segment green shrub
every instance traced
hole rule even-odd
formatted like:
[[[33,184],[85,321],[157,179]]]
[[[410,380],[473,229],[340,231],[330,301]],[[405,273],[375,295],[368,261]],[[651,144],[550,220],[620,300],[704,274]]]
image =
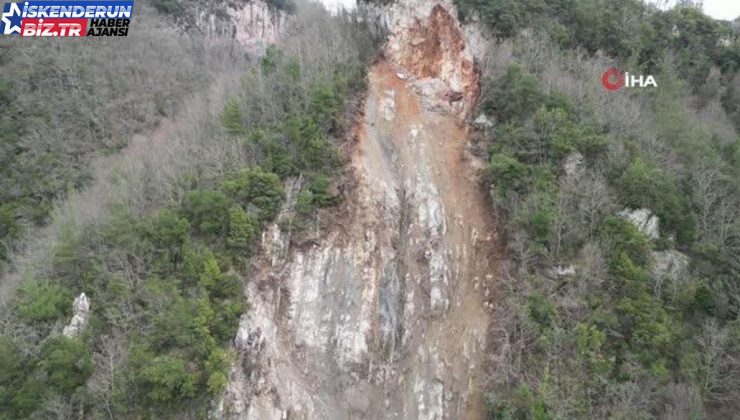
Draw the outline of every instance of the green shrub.
[[[669,356],[675,349],[671,347],[675,339],[675,326],[665,310],[659,303],[654,301],[649,294],[645,293],[635,298],[625,299],[619,303],[618,309],[621,316],[622,332],[641,361],[648,366],[653,365],[663,357]]]
[[[242,296],[243,284],[242,280],[237,274],[223,274],[218,282],[214,285],[210,291],[211,295],[216,299],[235,299],[240,301]]]
[[[189,240],[189,234],[190,226],[187,220],[179,217],[177,214],[169,210],[163,210],[157,214],[150,220],[146,229],[146,236],[159,248],[172,252],[179,251],[184,244]]]
[[[41,322],[54,320],[67,315],[71,312],[73,299],[72,294],[68,289],[54,283],[49,283],[43,284],[36,281],[25,281],[19,291],[18,313],[23,317],[31,321]]]
[[[474,13],[480,16],[481,20],[488,25],[495,35],[502,37],[508,37],[516,34],[521,27],[524,15],[523,12],[522,2],[514,0],[459,0],[460,10],[463,15],[473,14]]]
[[[37,380],[32,366],[27,365],[27,361],[11,338],[0,334],[0,406],[1,410],[0,417],[4,419],[19,418],[25,418],[38,407],[40,400],[39,396],[45,392],[45,386]]]
[[[693,299],[690,307],[693,312],[702,316],[715,316],[717,307],[716,308],[715,294],[705,282],[701,282],[694,291]]]
[[[259,221],[254,217],[245,212],[240,205],[233,205],[229,211],[229,229],[227,243],[229,247],[240,250],[247,250],[250,246],[252,241],[259,233]]]
[[[538,109],[542,101],[542,97],[540,92],[538,83],[536,78],[528,73],[519,65],[511,65],[501,81],[501,86],[498,92],[493,93],[493,97],[486,99],[483,103],[483,109],[489,111],[495,111],[498,116],[500,121],[504,122],[513,121],[522,121]]]
[[[647,164],[641,158],[636,158],[631,162],[617,182],[621,197],[625,205],[632,208],[638,208],[654,206],[661,193],[661,184],[659,180],[662,176],[660,170]]]
[[[634,262],[640,266],[646,266],[649,260],[649,254],[651,247],[649,239],[643,234],[631,223],[621,218],[612,216],[606,218],[603,223],[601,231],[601,238],[607,245],[607,249],[614,258],[623,253]]]
[[[260,62],[262,73],[266,75],[273,73],[278,67],[278,64],[283,61],[284,54],[278,47],[274,45],[269,45],[264,54],[260,59]]]
[[[19,379],[23,376],[23,363],[24,361],[15,344],[11,338],[0,334],[0,389],[4,389]]]
[[[324,171],[335,167],[338,163],[338,157],[335,150],[327,141],[324,133],[321,128],[313,119],[307,118],[292,118],[285,123],[283,130],[289,145],[295,149],[296,163],[300,169],[308,171]]]
[[[203,266],[199,281],[201,285],[207,290],[210,290],[218,284],[221,280],[221,271],[215,256],[209,251],[205,251],[204,255]]]
[[[258,216],[261,221],[272,220],[277,214],[281,202],[284,197],[284,193],[280,179],[276,174],[264,171],[258,167],[241,171],[233,177],[223,183],[223,191],[235,200],[247,208],[251,205],[256,207],[259,212]]]
[[[150,403],[156,405],[162,404],[171,405],[195,395],[198,378],[196,374],[188,371],[185,361],[173,356],[158,356],[148,361],[145,366],[136,373],[136,381],[138,385],[142,389],[143,393]]]
[[[205,369],[208,376],[207,383],[207,389],[210,394],[217,397],[224,389],[228,382],[227,376],[233,360],[233,355],[228,351],[221,349],[216,349],[211,352],[205,364]]]
[[[222,191],[195,190],[187,193],[184,198],[182,206],[183,212],[192,225],[198,232],[208,235],[219,235],[225,232],[228,225],[229,213],[229,209],[231,205],[231,200]]]
[[[555,215],[552,209],[543,207],[533,211],[529,216],[528,220],[527,229],[533,241],[542,246],[548,246],[552,225],[555,219]]]
[[[338,198],[329,192],[329,188],[333,180],[328,176],[321,174],[319,174],[312,179],[309,185],[309,189],[312,195],[313,202],[320,207],[325,207],[334,205]]]
[[[245,134],[244,117],[237,101],[232,99],[225,104],[221,116],[221,123],[224,129],[228,134],[236,136],[243,135]]]
[[[588,161],[592,161],[606,152],[609,144],[609,139],[605,136],[589,129],[579,130],[572,143],[575,147]]]
[[[157,350],[165,349],[173,347],[180,348],[186,348],[195,344],[197,338],[193,333],[195,313],[189,300],[181,296],[179,292],[175,290],[171,290],[161,294],[160,299],[166,299],[166,304],[159,308],[151,307],[152,313],[149,323],[152,326],[148,336],[149,343]]]
[[[542,139],[531,129],[519,123],[509,122],[498,125],[495,129],[495,137],[496,141],[492,146],[490,151],[491,155],[498,154],[505,154],[516,158],[521,162],[535,164],[541,162],[544,148],[545,149],[547,145],[542,144]]]
[[[57,392],[67,395],[85,383],[92,372],[93,368],[91,350],[80,339],[58,336],[48,340],[42,347],[40,365],[48,376],[48,382]]]
[[[342,102],[340,97],[330,85],[322,84],[315,89],[311,97],[309,112],[313,119],[318,125],[322,129],[326,131],[337,128],[337,117],[339,113],[339,108]]]
[[[546,297],[539,295],[534,295],[529,297],[527,308],[530,318],[535,322],[543,326],[548,327],[554,322],[554,318],[556,313],[553,305]]]
[[[523,164],[519,162],[516,158],[502,154],[496,154],[491,157],[488,169],[494,185],[506,196],[511,192],[520,191],[526,186],[528,171],[527,167]]]
[[[550,110],[542,106],[534,116],[533,121],[535,131],[539,137],[540,150],[538,150],[539,157],[538,162],[542,163],[548,160],[556,162],[561,158],[575,150],[573,141],[576,136],[577,128],[570,120],[569,116],[565,110],[558,108]]]
[[[694,240],[696,228],[696,217],[690,207],[686,195],[679,191],[675,181],[668,177],[659,169],[646,163],[637,157],[631,162],[617,182],[617,187],[624,204],[632,208],[647,208],[653,211],[661,220],[661,227],[668,232],[675,232],[677,241],[682,244],[689,244]]]
[[[611,371],[612,365],[606,356],[605,352],[606,340],[606,334],[594,325],[582,323],[578,323],[576,327],[576,348],[580,358],[584,361],[591,370],[600,375],[606,375]]]

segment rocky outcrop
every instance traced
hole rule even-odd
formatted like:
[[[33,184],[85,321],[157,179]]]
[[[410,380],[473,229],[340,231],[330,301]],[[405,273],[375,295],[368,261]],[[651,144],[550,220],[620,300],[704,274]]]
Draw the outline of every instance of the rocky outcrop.
[[[478,94],[478,77],[466,37],[448,1],[408,1],[419,8],[394,6],[408,15],[387,19],[391,36],[382,56],[369,70],[369,90],[353,134],[355,140],[349,169],[353,175],[352,189],[330,230],[314,244],[291,248],[289,237],[276,226],[263,237],[262,252],[246,294],[251,309],[243,316],[235,343],[239,356],[217,414],[226,418],[253,419],[408,419],[483,418],[480,382],[492,294],[499,274],[496,228],[474,159],[465,152],[469,133],[465,122]]]
[[[495,126],[495,122],[485,114],[482,113],[477,116],[473,122],[473,124],[477,129],[482,130],[487,130],[492,128]]]
[[[88,323],[89,317],[90,303],[85,293],[81,293],[73,302],[73,317],[68,325],[63,328],[63,336],[72,337],[79,335],[84,329]]]
[[[461,27],[457,19],[457,11],[451,0],[426,1],[422,0],[404,0],[381,6],[365,3],[359,3],[359,14],[379,32],[388,36],[385,52],[390,61],[399,63],[405,71],[398,76],[411,79],[428,106],[433,106],[439,110],[454,106],[461,116],[470,111],[474,105],[479,91],[479,75],[475,62],[484,56],[486,47],[482,33],[474,26]]]
[[[652,239],[657,239],[659,236],[659,218],[651,213],[651,211],[647,209],[637,209],[635,210],[625,209],[618,214],[618,215],[636,226],[639,230],[641,232]]]
[[[230,37],[236,39],[250,54],[261,55],[269,45],[278,43],[287,27],[290,17],[288,13],[271,6],[264,0],[235,0],[228,2],[216,2],[212,0],[188,3],[188,9],[179,20],[180,25],[188,31],[196,30],[208,36],[223,37]]]
[[[564,160],[562,165],[564,173],[568,176],[575,175],[583,165],[584,161],[584,157],[581,153],[577,152],[572,152],[566,156]]]

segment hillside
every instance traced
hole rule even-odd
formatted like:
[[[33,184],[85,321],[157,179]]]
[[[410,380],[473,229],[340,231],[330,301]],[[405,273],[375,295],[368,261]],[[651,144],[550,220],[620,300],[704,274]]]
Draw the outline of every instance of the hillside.
[[[0,48],[2,117],[0,203],[0,418],[458,419],[639,418],[732,418],[740,409],[740,79],[740,41],[737,22],[714,21],[689,1],[666,11],[636,1],[488,0],[363,0],[354,11],[332,14],[313,2],[270,0],[152,0],[137,3],[128,38],[88,39],[9,38]],[[656,81],[639,88],[628,75]]]

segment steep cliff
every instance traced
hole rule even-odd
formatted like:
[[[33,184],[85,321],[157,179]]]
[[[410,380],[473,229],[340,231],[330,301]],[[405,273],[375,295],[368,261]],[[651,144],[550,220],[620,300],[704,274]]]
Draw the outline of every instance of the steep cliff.
[[[288,234],[274,227],[263,238],[263,257],[256,265],[256,272],[246,293],[251,309],[242,319],[235,343],[239,354],[220,408],[224,417],[252,419],[287,418],[415,418],[424,419],[483,417],[479,378],[489,317],[487,309],[498,277],[499,263],[494,221],[478,179],[477,162],[465,152],[468,135],[465,119],[479,92],[474,56],[449,1],[436,1],[391,6],[386,12],[376,9],[390,34],[383,53],[369,71],[369,89],[355,127],[351,163],[355,183],[345,211],[321,241],[309,247],[290,249]]]
[[[235,38],[249,54],[261,55],[269,45],[279,42],[289,22],[290,16],[288,11],[276,8],[265,0],[234,0],[227,2],[221,2],[203,1],[187,3],[187,9],[178,19],[181,26],[187,31],[198,31],[208,36],[221,37],[225,36]]]

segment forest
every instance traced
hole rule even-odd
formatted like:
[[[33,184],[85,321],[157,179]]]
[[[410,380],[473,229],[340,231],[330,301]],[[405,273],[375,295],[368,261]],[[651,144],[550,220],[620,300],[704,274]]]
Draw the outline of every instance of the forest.
[[[240,317],[251,309],[244,295],[261,235],[272,222],[291,232],[295,246],[321,239],[348,197],[343,192],[351,182],[346,154],[355,112],[367,88],[367,72],[385,38],[350,14],[331,15],[322,8],[288,0],[269,0],[270,8],[295,15],[285,39],[258,57],[242,52],[232,39],[178,36],[177,23],[187,19],[196,2],[187,0],[140,1],[127,38],[60,44],[53,39],[5,40],[0,44],[0,281],[0,418],[206,418],[222,394],[236,356],[232,345]],[[511,266],[502,280],[492,318],[484,376],[485,411],[489,419],[621,418],[730,418],[740,407],[740,23],[713,20],[689,1],[664,11],[637,0],[455,0],[461,22],[482,27],[487,45],[476,112],[492,122],[474,129],[470,148],[486,161],[486,187]],[[656,77],[657,88],[606,92],[598,81],[610,66]],[[60,333],[73,315],[72,301],[83,292],[92,302],[88,328],[78,334]],[[294,180],[298,186],[295,210],[287,221],[278,217]],[[144,133],[151,143],[136,143]]]
[[[493,337],[499,350],[490,366],[490,418],[724,418],[737,410],[740,344],[740,258],[740,147],[737,92],[740,45],[737,22],[716,22],[690,3],[661,12],[636,1],[535,1],[527,2],[458,0],[463,15],[480,19],[499,40],[483,70],[486,77],[480,111],[495,118],[495,127],[478,132],[478,150],[490,157],[489,167],[495,211],[504,224],[507,245],[516,266],[506,287],[507,302],[497,311],[506,337]],[[656,75],[658,88],[607,94],[596,80],[612,64],[635,73]],[[619,214],[645,208],[659,220],[659,233],[640,229]]]
[[[351,98],[363,87],[364,69],[374,48],[372,36],[345,17],[331,17],[321,7],[311,7],[294,23],[292,37],[255,59],[227,41],[173,36],[173,23],[161,19],[162,2],[141,6],[126,39],[93,40],[100,48],[79,43],[61,50],[51,39],[34,43],[8,42],[2,44],[3,151],[0,226],[4,268],[20,270],[3,282],[0,346],[0,418],[203,418],[222,391],[234,356],[231,347],[240,315],[250,307],[242,293],[255,241],[264,227],[275,219],[285,196],[284,179],[302,178],[296,217],[288,222],[296,237],[312,238],[321,226],[320,212],[338,201],[330,186],[343,176],[339,156],[339,139],[347,125],[346,110]],[[137,133],[155,129],[176,112],[193,113],[189,124],[174,126],[140,162],[117,164],[103,181],[103,192],[87,190],[105,158],[126,147]],[[80,335],[58,334],[72,316],[72,302],[81,291],[93,302],[88,328]],[[191,97],[217,82],[224,84],[208,110]],[[28,234],[42,228],[51,230],[54,240]]]

